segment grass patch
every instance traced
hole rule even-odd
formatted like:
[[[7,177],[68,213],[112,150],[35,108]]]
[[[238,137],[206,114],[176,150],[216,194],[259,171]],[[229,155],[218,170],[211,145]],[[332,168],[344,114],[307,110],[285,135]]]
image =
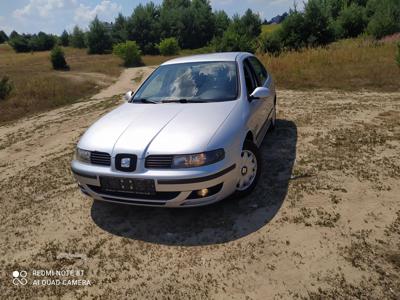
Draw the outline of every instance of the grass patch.
[[[295,89],[326,89],[357,90],[364,89],[382,91],[398,91],[400,88],[400,70],[395,63],[396,45],[394,42],[380,43],[362,39],[354,39],[352,40],[344,40],[334,43],[327,47],[323,48],[307,49],[297,52],[286,52],[277,57],[266,55],[259,55],[260,59],[274,76],[278,88]]]

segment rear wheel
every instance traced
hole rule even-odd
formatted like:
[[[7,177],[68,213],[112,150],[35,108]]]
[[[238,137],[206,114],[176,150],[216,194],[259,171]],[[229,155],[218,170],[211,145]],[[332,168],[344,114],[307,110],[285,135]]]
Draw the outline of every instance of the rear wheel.
[[[259,178],[261,170],[261,161],[258,148],[253,142],[249,141],[245,141],[241,154],[241,157],[239,165],[240,169],[240,173],[236,187],[236,191],[235,195],[241,197],[245,196],[251,193],[255,187]]]

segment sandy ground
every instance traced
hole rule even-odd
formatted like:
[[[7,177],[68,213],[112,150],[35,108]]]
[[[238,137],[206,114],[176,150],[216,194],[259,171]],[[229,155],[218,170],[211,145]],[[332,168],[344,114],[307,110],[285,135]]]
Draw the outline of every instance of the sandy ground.
[[[117,82],[93,96],[92,99],[102,99],[115,96],[119,94],[123,94],[130,90],[134,90],[141,81],[147,78],[150,74],[156,67],[142,67],[140,68],[133,68],[125,69],[122,73]]]
[[[86,128],[95,120],[121,102],[121,95],[142,80],[151,69],[128,69],[122,76],[124,83],[119,82],[91,100],[47,112],[0,128],[0,257],[1,263],[0,294],[3,299],[61,298],[132,299],[400,299],[400,93],[380,94],[366,91],[351,93],[332,91],[279,91],[279,111],[276,131],[267,135],[261,149],[265,167],[260,182],[252,195],[243,199],[230,199],[209,207],[177,210],[130,207],[94,202],[79,192],[69,168],[75,144]],[[32,272],[38,270],[83,270],[84,274],[77,279],[90,280],[90,286],[33,286],[35,279],[66,279],[59,276],[35,277]],[[12,274],[16,270],[27,270],[28,285],[14,285]]]

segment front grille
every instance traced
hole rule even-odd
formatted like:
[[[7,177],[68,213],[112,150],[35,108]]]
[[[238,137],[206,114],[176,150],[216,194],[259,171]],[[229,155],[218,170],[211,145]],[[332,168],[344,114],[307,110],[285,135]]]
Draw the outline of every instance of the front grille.
[[[152,200],[167,201],[175,198],[181,193],[179,192],[156,192],[156,194],[152,195],[141,194],[122,191],[112,191],[106,190],[101,187],[98,186],[88,185],[89,188],[95,192],[104,195],[114,197],[119,197],[146,200]]]
[[[90,159],[92,164],[108,166],[112,165],[111,164],[111,157],[108,153],[102,152],[93,151],[92,153],[91,151]]]
[[[145,163],[145,167],[149,169],[170,169],[172,166],[173,155],[151,155],[147,157],[146,158]]]

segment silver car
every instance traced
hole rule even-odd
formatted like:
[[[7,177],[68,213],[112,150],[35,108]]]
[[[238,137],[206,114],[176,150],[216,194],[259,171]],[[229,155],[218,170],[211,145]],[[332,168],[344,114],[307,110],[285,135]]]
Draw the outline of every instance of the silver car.
[[[276,117],[276,98],[275,87],[271,76],[257,58],[250,53],[221,53],[193,56],[173,59],[164,63],[156,69],[134,93],[128,92],[124,98],[128,101],[104,116],[90,127],[79,141],[72,165],[72,171],[82,192],[97,200],[136,205],[172,207],[185,207],[200,206],[213,203],[234,194],[238,196],[246,195],[254,189],[261,171],[261,160],[258,149],[268,130],[274,128]]]

